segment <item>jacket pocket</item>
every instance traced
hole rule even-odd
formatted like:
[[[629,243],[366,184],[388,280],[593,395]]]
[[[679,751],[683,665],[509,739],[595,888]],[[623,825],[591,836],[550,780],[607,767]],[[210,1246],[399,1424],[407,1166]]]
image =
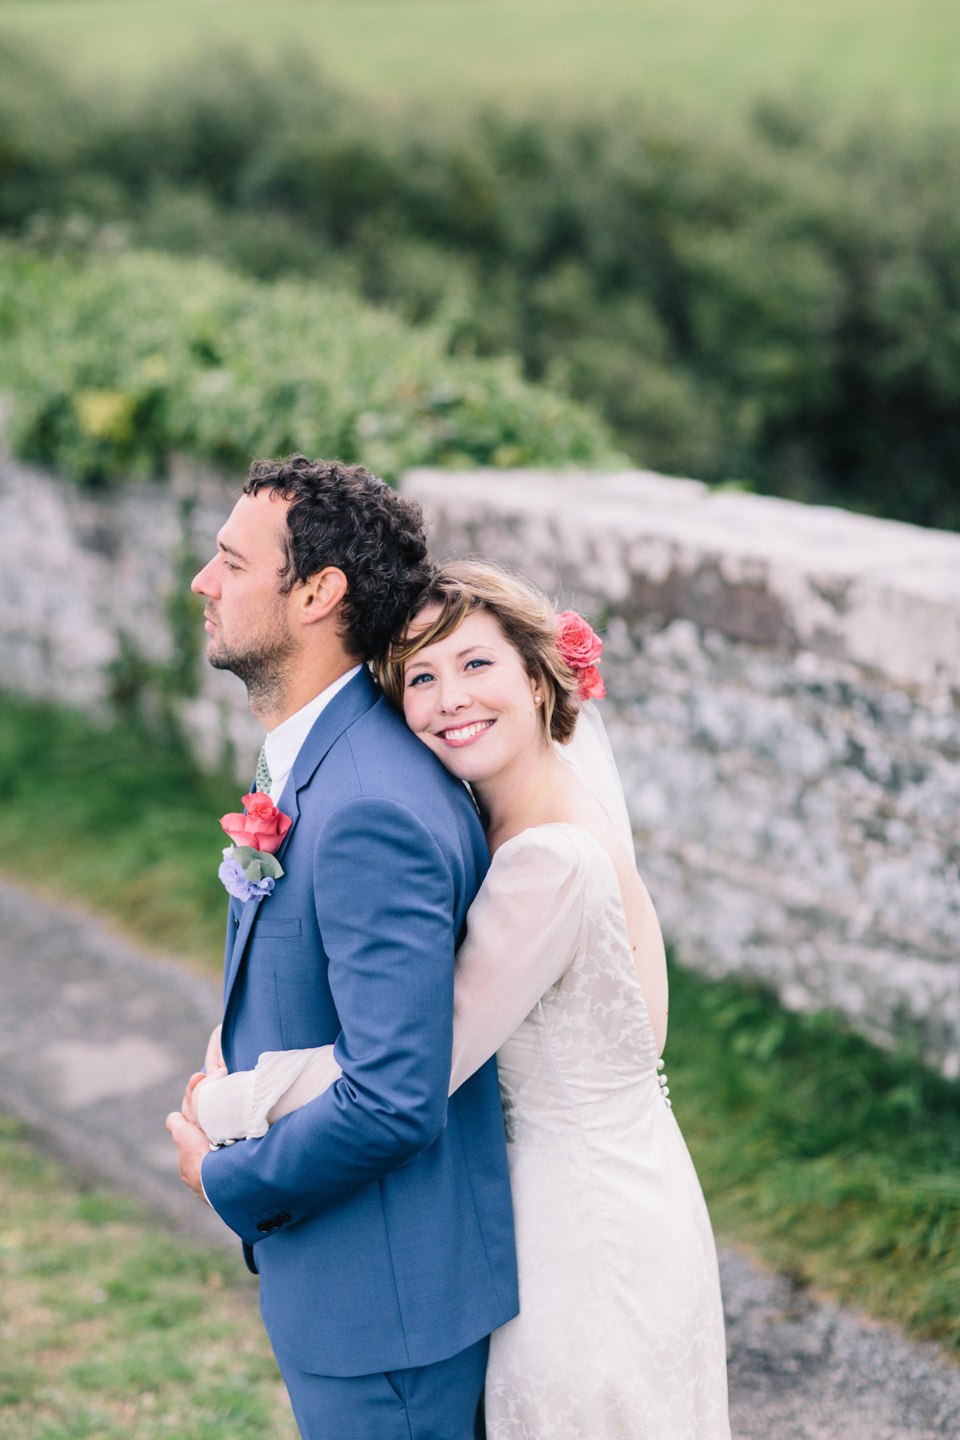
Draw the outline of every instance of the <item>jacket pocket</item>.
[[[272,918],[260,915],[257,919],[254,932],[256,939],[284,939],[293,938],[301,935],[302,931],[301,919],[297,917],[287,918]]]

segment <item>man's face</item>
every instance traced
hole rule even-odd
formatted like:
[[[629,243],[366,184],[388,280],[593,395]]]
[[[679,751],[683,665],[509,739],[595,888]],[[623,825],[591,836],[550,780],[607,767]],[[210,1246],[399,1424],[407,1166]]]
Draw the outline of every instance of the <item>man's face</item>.
[[[245,681],[252,695],[280,684],[287,660],[296,651],[296,634],[290,619],[291,597],[280,592],[281,575],[286,563],[286,520],[289,503],[265,489],[256,496],[242,496],[218,536],[218,553],[192,581],[192,591],[205,597],[205,628],[208,633],[207,659],[214,668],[231,670]]]

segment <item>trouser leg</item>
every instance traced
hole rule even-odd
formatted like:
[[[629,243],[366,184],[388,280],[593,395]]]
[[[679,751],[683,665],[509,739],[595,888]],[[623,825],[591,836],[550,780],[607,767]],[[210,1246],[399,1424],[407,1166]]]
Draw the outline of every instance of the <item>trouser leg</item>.
[[[302,1440],[474,1440],[484,1432],[476,1428],[486,1369],[488,1342],[487,1337],[459,1354],[429,1366],[355,1377],[322,1376],[285,1368],[283,1372]]]

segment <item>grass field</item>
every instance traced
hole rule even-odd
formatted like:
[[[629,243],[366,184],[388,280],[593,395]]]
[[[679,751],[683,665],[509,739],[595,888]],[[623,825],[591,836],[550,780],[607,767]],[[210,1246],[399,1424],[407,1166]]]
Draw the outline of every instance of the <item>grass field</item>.
[[[16,859],[5,867],[14,877],[104,912],[153,949],[182,956],[218,974],[222,963],[226,900],[217,873],[224,841],[218,816],[237,808],[242,788],[231,780],[202,775],[179,745],[129,722],[104,730],[72,713],[0,696],[0,822],[5,828],[5,854]]]
[[[135,85],[158,68],[210,44],[240,45],[264,57],[284,50],[317,59],[334,80],[392,101],[419,100],[463,105],[487,99],[522,108],[543,98],[582,109],[625,96],[739,117],[757,94],[802,93],[843,113],[878,106],[918,118],[960,114],[960,6],[950,0],[712,0],[0,0],[0,34],[38,43],[93,87],[104,81]]]
[[[297,1430],[256,1308],[257,1287],[238,1258],[160,1230],[155,1220],[128,1201],[87,1188],[28,1144],[17,1124],[0,1116],[0,1334],[0,1437],[4,1440],[146,1440],[174,1436],[179,1440],[295,1440]]]
[[[675,965],[671,971],[670,1031],[665,1056],[674,1108],[699,1173],[718,1238],[745,1242],[769,1263],[880,1318],[895,1321],[916,1335],[937,1339],[957,1359],[960,1348],[960,1086],[942,1080],[908,1055],[887,1054],[848,1032],[836,1017],[785,1013],[772,998],[733,979],[713,984]]]

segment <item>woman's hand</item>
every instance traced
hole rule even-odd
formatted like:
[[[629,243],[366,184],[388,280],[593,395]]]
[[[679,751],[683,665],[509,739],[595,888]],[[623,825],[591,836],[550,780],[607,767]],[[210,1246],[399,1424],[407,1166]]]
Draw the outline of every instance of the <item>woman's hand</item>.
[[[221,1049],[221,1034],[222,1026],[218,1025],[212,1032],[208,1044],[204,1060],[204,1072],[209,1075],[213,1069],[220,1067],[224,1065]]]
[[[196,1102],[198,1089],[204,1083],[211,1080],[217,1080],[225,1078],[228,1072],[226,1067],[221,1061],[206,1072],[197,1072],[189,1078],[181,1108],[181,1113],[184,1119],[194,1125],[199,1125]]]

